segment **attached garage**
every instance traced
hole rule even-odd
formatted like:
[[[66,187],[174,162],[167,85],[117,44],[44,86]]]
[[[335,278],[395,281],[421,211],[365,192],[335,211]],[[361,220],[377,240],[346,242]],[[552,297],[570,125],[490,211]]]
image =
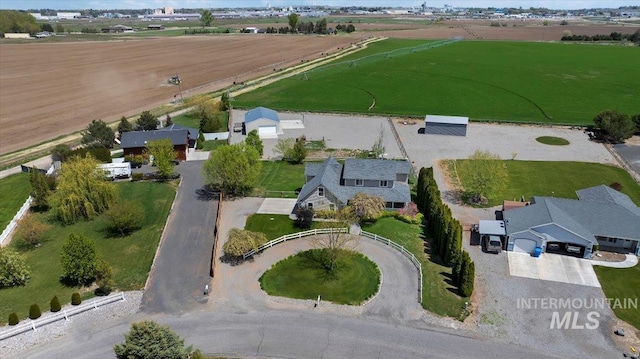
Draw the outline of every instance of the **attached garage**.
[[[524,253],[533,254],[537,245],[537,242],[533,240],[525,238],[516,238],[514,241],[513,251],[516,252],[520,252]]]
[[[468,123],[468,117],[452,116],[426,115],[425,120],[425,134],[445,135],[454,136],[460,136],[465,137],[466,135]]]
[[[262,107],[258,107],[245,113],[245,120],[246,134],[254,130],[258,131],[259,136],[264,139],[271,138],[277,138],[278,134],[283,134],[280,125],[280,120],[278,114],[273,110]]]
[[[259,126],[258,129],[258,133],[260,138],[264,139],[265,138],[277,138],[277,126]]]

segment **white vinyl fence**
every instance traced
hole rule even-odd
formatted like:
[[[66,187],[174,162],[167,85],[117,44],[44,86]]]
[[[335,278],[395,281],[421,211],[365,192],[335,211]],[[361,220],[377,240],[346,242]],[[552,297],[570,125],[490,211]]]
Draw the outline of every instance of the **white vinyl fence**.
[[[77,306],[73,306],[55,313],[44,313],[43,317],[34,320],[26,319],[17,325],[4,327],[0,332],[0,341],[32,330],[36,330],[40,327],[63,319],[68,320],[68,317],[115,302],[125,300],[124,292],[119,294],[100,298],[96,298],[93,300]]]
[[[256,250],[252,250],[242,255],[244,260],[265,249],[286,241],[292,239],[300,238],[319,234],[334,233],[347,233],[347,228],[325,228],[321,229],[314,229],[282,236],[276,239],[270,241],[262,245]]]
[[[379,235],[364,231],[361,231],[360,235],[388,245],[399,251],[413,263],[416,267],[418,271],[419,277],[419,302],[422,303],[422,289],[423,277],[422,273],[421,264],[417,259],[414,254],[410,252],[404,247],[390,240]]]
[[[32,197],[30,195],[29,197],[7,226],[0,235],[0,245],[2,245],[16,227],[18,223],[30,207],[32,201]]]

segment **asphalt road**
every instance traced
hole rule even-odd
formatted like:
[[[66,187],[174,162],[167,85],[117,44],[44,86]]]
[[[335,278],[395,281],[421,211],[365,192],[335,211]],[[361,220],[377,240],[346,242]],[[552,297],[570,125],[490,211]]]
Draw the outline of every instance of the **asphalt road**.
[[[632,167],[634,171],[640,175],[640,146],[636,145],[622,144],[613,145],[613,147],[618,154],[623,157],[626,162]]]
[[[204,295],[204,286],[210,282],[210,272],[211,254],[214,237],[214,228],[217,212],[217,200],[203,195],[203,180],[201,174],[202,161],[183,162],[175,169],[182,175],[182,181],[167,226],[142,302],[141,309],[148,313],[181,313],[198,308],[201,303],[206,303],[208,297]]]
[[[195,311],[179,316],[145,316],[168,326],[196,348],[206,353],[235,357],[312,358],[490,358],[494,359],[511,358],[553,358],[513,344],[477,337],[464,336],[453,332],[406,326],[363,318],[338,316],[309,309],[305,311],[287,311],[275,310],[253,311],[246,313],[222,313],[203,311]],[[73,332],[46,345],[34,348],[20,354],[25,358],[113,358],[113,346],[123,341],[123,334],[129,330],[129,320],[95,326],[79,321]],[[144,319],[139,316],[130,319],[139,320]]]

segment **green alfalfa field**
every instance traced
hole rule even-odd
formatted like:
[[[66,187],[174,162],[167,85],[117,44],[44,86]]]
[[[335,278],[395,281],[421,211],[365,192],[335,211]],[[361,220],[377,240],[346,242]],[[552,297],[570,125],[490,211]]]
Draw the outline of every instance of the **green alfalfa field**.
[[[495,41],[461,41],[423,50],[428,41],[390,39],[371,44],[359,53],[338,60],[333,64],[298,75],[236,97],[235,106],[242,108],[264,106],[278,110],[361,113],[423,117],[425,113],[466,116],[476,120],[586,125],[593,124],[592,119],[600,111],[611,108],[631,114],[640,113],[640,71],[635,70],[634,65],[640,58],[640,48],[616,45]],[[405,50],[388,53],[399,48]]]

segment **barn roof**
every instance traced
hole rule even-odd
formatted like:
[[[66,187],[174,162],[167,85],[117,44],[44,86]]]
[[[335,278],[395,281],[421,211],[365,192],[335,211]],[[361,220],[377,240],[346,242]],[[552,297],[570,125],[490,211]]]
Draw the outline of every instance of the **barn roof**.
[[[263,107],[257,107],[245,113],[245,123],[249,123],[256,120],[261,119],[266,119],[271,120],[275,122],[279,122],[280,120],[278,115],[276,111]]]

